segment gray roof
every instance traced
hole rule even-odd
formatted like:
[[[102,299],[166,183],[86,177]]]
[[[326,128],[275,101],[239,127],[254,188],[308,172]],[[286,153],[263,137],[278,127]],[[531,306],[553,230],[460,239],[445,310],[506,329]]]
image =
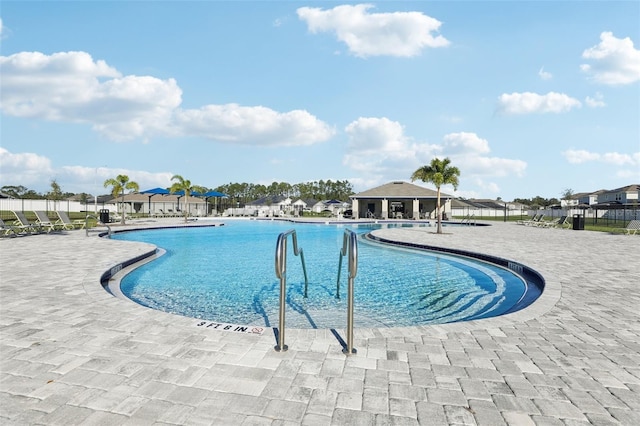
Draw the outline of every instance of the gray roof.
[[[356,194],[351,196],[352,199],[373,198],[437,198],[437,191],[433,190],[409,183],[401,181],[395,181]],[[441,192],[441,198],[449,198],[453,196]]]
[[[636,184],[631,184],[633,185],[629,185],[622,187],[606,191],[607,192],[617,192],[615,193],[624,192],[635,192],[640,191],[640,185]]]
[[[595,191],[589,192],[574,193],[570,198],[571,199],[578,199],[583,197],[587,197],[591,195],[598,195],[609,191],[604,189],[603,189]]]
[[[281,196],[267,196],[245,203],[248,205],[255,206],[253,205],[259,206],[275,204],[277,204],[287,199],[289,197]]]

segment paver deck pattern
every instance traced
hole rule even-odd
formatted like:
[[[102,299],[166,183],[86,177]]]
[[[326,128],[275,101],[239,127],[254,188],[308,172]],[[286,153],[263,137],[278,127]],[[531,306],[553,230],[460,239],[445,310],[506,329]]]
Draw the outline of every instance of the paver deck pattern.
[[[354,330],[356,355],[344,356],[341,344],[329,330],[286,330],[288,352],[276,352],[274,334],[248,335],[195,327],[195,320],[148,309],[110,295],[100,285],[100,276],[115,265],[153,249],[150,245],[86,236],[82,230],[0,240],[0,422],[4,425],[171,425],[295,425],[384,425],[388,424],[471,425],[640,425],[640,238],[596,232],[538,228],[496,222],[490,227],[448,227],[443,235],[436,235],[433,228],[375,230],[384,238],[482,252],[526,264],[545,276],[547,287],[540,300],[525,310],[503,317],[453,324],[400,328]],[[137,226],[171,223],[169,219]]]

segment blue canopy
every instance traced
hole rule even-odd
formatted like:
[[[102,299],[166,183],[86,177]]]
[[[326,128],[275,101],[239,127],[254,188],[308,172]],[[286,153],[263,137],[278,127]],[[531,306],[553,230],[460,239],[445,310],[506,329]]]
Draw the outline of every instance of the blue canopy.
[[[190,191],[190,196],[201,197],[207,197],[205,198],[214,197],[227,197],[227,195],[219,192],[217,191],[210,191],[203,193],[192,191],[191,193]],[[177,191],[173,194],[180,196],[184,196],[184,190],[179,190],[181,191]]]
[[[173,193],[173,194],[178,196],[181,197],[185,195],[185,191],[184,190],[180,190]],[[194,191],[190,191],[189,195],[197,197],[202,196],[202,194],[198,192]]]
[[[216,191],[209,191],[203,194],[202,195],[208,198],[209,197],[227,197],[227,195],[223,193]]]
[[[143,191],[142,191],[139,193],[145,194],[160,195],[158,194],[165,195],[169,195],[170,193],[167,189],[158,187],[156,188],[151,189]]]
[[[142,194],[150,194],[148,195],[149,205],[149,213],[151,213],[151,198],[155,195],[167,195],[171,193],[166,189],[164,188],[156,187],[158,188],[154,188],[139,192]]]

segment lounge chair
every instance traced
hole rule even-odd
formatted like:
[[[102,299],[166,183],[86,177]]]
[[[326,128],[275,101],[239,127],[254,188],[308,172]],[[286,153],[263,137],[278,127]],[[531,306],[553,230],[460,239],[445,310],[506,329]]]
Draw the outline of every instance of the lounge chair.
[[[122,220],[122,214],[120,213],[114,213],[110,215],[109,219],[111,223],[120,223]],[[125,220],[131,220],[132,218],[131,216],[125,213],[125,217],[124,215]]]
[[[52,222],[49,218],[46,212],[42,211],[33,211],[37,218],[37,224],[44,230],[48,233],[54,231],[63,229],[63,227]]]
[[[547,228],[555,228],[560,227],[564,228],[565,225],[571,225],[568,221],[568,216],[562,216],[556,219],[549,221],[541,221],[537,223],[537,226],[539,226]]]
[[[536,214],[529,219],[519,220],[515,223],[521,225],[526,225],[533,222],[537,222],[539,220],[539,216],[540,215]]]
[[[24,227],[30,233],[40,233],[44,232],[43,227],[38,224],[31,223],[26,217],[23,212],[19,211],[12,211],[18,222],[20,226]]]
[[[31,233],[30,228],[25,226],[19,225],[11,225],[7,224],[0,218],[0,236],[12,236],[27,235]]]
[[[569,216],[561,216],[560,221],[553,227],[563,229],[566,227],[567,229],[571,228],[572,224],[570,220]]]
[[[540,214],[537,220],[532,220],[531,222],[527,223],[525,223],[525,225],[530,226],[538,226],[543,220],[545,216],[544,214]]]
[[[631,220],[624,229],[626,233],[626,235],[635,235],[640,229],[640,220]]]
[[[55,224],[62,226],[63,229],[67,230],[80,229],[84,229],[86,225],[86,220],[71,220],[68,215],[65,211],[55,211],[59,219]]]
[[[545,216],[544,214],[540,214],[538,215],[534,215],[534,217],[529,220],[519,221],[517,223],[522,225],[529,226],[536,226],[542,221]]]

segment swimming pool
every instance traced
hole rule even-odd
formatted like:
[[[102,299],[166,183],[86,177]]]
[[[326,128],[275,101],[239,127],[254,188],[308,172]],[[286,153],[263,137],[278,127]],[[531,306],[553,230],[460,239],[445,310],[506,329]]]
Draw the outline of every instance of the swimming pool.
[[[340,250],[346,225],[304,224],[275,221],[237,220],[220,227],[178,228],[142,230],[114,234],[112,238],[148,242],[166,250],[166,254],[136,269],[121,279],[120,288],[125,296],[142,305],[155,309],[204,320],[273,327],[278,325],[279,283],[274,270],[275,245],[278,235],[293,228],[296,232],[299,246],[303,248],[309,280],[308,297],[304,298],[304,277],[299,257],[294,256],[289,244],[287,275],[287,326],[295,328],[343,328],[346,322],[346,272],[343,264],[341,299],[336,299],[336,283]],[[358,238],[358,272],[355,282],[355,327],[398,327],[461,321],[500,315],[513,309],[527,293],[527,283],[521,276],[506,268],[459,256],[408,249],[387,247]],[[360,235],[389,224],[356,224],[347,227]]]

